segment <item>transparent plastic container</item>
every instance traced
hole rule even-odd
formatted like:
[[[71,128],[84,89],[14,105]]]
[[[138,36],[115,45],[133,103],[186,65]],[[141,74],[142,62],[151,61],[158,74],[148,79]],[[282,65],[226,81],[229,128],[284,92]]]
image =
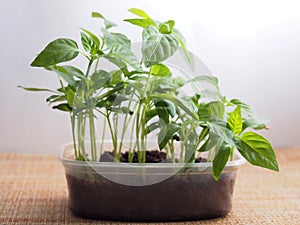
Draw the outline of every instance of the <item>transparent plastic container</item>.
[[[73,154],[72,145],[66,145],[60,154],[59,159],[65,168],[69,194],[69,206],[73,213],[81,217],[103,220],[128,221],[142,221],[146,222],[155,221],[183,221],[222,217],[229,213],[232,207],[232,198],[237,170],[245,161],[240,155],[236,155],[233,161],[228,162],[218,181],[215,181],[212,175],[212,164],[207,162],[191,164],[174,163],[138,164],[106,162],[85,162],[73,160]]]

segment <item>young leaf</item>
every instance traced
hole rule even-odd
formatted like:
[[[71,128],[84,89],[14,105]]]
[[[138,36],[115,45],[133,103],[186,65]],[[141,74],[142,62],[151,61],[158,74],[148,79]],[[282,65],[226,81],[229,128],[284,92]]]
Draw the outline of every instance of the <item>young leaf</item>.
[[[229,158],[231,150],[231,147],[223,144],[216,155],[213,161],[213,175],[216,181],[217,180],[218,180],[221,175],[222,172],[225,167],[226,164]]]
[[[66,103],[63,103],[59,105],[53,107],[53,109],[56,109],[62,111],[68,112],[72,112],[72,107],[68,106],[70,105]]]
[[[92,12],[92,18],[96,18],[105,19],[103,15],[101,13],[97,12]]]
[[[81,34],[81,39],[82,45],[85,50],[86,51],[92,54],[93,55],[97,53],[99,49],[99,43],[95,42],[94,39],[87,35],[87,34],[83,32],[79,33]]]
[[[178,48],[178,41],[170,34],[161,34],[156,28],[152,26],[147,26],[144,30],[142,34],[143,38],[142,48],[143,60],[147,68],[155,64],[157,64],[165,60],[170,57],[175,53]]]
[[[51,104],[55,102],[59,102],[67,100],[66,99],[66,97],[65,96],[57,95],[52,95],[46,99],[46,102],[49,102]]]
[[[86,43],[90,45],[90,51],[92,54],[96,54],[98,52],[100,44],[100,41],[98,37],[88,30],[83,28],[80,29],[85,32],[89,37],[88,43]]]
[[[249,119],[248,119],[243,122],[243,126],[242,130],[244,130],[248,128],[252,128],[256,130],[266,129],[267,128],[266,124],[262,121],[261,121],[256,118],[251,118]]]
[[[70,39],[61,38],[55,40],[48,44],[45,48],[34,60],[31,64],[31,66],[36,67],[46,67],[54,65],[63,62],[69,61],[77,57],[79,53],[78,46],[76,42]]]
[[[232,99],[231,98],[230,103],[237,106],[240,106],[242,110],[243,110],[250,115],[251,115],[253,114],[251,109],[249,105],[243,102],[238,99]]]
[[[95,18],[99,18],[104,20],[105,25],[106,29],[108,29],[112,27],[116,26],[116,24],[106,19],[101,13],[97,12],[92,12],[92,17]]]
[[[151,75],[161,77],[167,77],[171,75],[171,73],[170,69],[166,66],[162,64],[156,64],[152,66],[151,65],[151,69],[150,71]]]
[[[148,14],[144,11],[140,9],[136,8],[132,8],[128,10],[130,11],[130,12],[145,19],[150,18]]]
[[[158,136],[158,142],[160,150],[163,150],[167,144],[170,139],[172,139],[173,135],[180,130],[180,126],[176,124],[167,124],[167,125],[162,127],[160,132]]]
[[[174,20],[170,20],[164,23],[161,23],[159,26],[159,32],[163,34],[171,34],[174,26],[175,26],[175,22]]]
[[[58,92],[48,89],[44,88],[39,88],[25,87],[19,85],[16,87],[23,89],[27,91],[40,92],[49,92],[58,94]]]
[[[139,26],[143,28],[145,28],[151,25],[153,26],[157,25],[149,18],[145,19],[126,19],[123,21],[128,22],[134,25]]]
[[[239,135],[242,131],[243,123],[242,118],[241,107],[239,106],[237,106],[235,110],[229,115],[228,121],[227,121],[230,128],[234,134]]]
[[[258,134],[251,132],[246,132],[240,139],[237,143],[237,146],[238,150],[245,159],[252,164],[258,166],[270,169],[275,171],[279,171],[278,163],[273,149],[270,143],[263,137]]]

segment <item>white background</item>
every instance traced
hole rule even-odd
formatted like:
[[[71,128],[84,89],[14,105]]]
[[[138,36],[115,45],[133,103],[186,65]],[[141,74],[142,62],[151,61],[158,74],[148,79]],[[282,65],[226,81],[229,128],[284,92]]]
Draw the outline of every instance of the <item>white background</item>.
[[[29,93],[17,89],[17,85],[56,88],[58,84],[55,75],[42,69],[30,68],[29,65],[37,53],[41,51],[47,43],[59,37],[66,37],[74,39],[79,43],[79,31],[81,26],[97,32],[99,21],[90,18],[91,11],[101,11],[106,17],[119,24],[119,28],[122,32],[131,33],[130,37],[134,40],[139,40],[139,33],[131,25],[124,23],[121,19],[133,17],[127,10],[132,7],[137,7],[145,10],[153,17],[161,21],[173,19],[177,22],[176,26],[185,34],[189,49],[205,62],[213,73],[220,78],[223,94],[232,97],[238,97],[251,105],[256,113],[262,117],[270,120],[269,126],[271,130],[263,133],[276,148],[300,146],[300,19],[299,6],[296,1],[285,0],[279,1],[238,1],[228,0],[224,1],[164,0],[130,0],[49,0],[45,1],[37,0],[0,0],[0,7],[0,121],[0,151],[52,153],[56,154],[64,143],[71,141],[71,135],[68,115],[50,109],[45,102],[47,94],[37,93]]]

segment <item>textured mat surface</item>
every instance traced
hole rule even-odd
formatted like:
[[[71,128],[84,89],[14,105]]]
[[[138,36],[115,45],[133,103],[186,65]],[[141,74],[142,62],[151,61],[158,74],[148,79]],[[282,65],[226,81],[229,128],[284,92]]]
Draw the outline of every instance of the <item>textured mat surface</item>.
[[[34,224],[38,225],[49,224],[68,224],[72,225],[87,224],[135,224],[133,223],[122,223],[88,220],[74,216],[67,207],[67,191],[64,170],[62,166],[55,156],[0,153],[0,224]],[[164,224],[263,224],[300,224],[300,148],[291,148],[276,151],[280,166],[280,172],[276,173],[263,169],[245,165],[239,170],[235,188],[233,204],[233,209],[230,214],[224,218],[182,223],[160,223]]]

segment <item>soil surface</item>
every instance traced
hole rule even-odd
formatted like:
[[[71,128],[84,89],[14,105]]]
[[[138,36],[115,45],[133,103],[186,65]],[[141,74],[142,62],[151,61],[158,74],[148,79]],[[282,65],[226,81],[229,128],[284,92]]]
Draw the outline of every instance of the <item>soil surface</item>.
[[[146,163],[161,163],[159,162],[168,163],[172,163],[172,159],[168,158],[167,157],[165,152],[157,150],[149,150],[151,151],[146,151]],[[105,151],[100,157],[100,162],[114,162],[114,153],[109,151]],[[127,163],[129,163],[129,153],[128,151],[124,153],[121,153],[120,162]],[[133,158],[132,163],[138,163],[138,154],[139,153],[135,152]],[[203,158],[199,157],[195,159],[195,163],[206,162],[207,160]],[[178,159],[176,159],[175,162],[178,162]]]

